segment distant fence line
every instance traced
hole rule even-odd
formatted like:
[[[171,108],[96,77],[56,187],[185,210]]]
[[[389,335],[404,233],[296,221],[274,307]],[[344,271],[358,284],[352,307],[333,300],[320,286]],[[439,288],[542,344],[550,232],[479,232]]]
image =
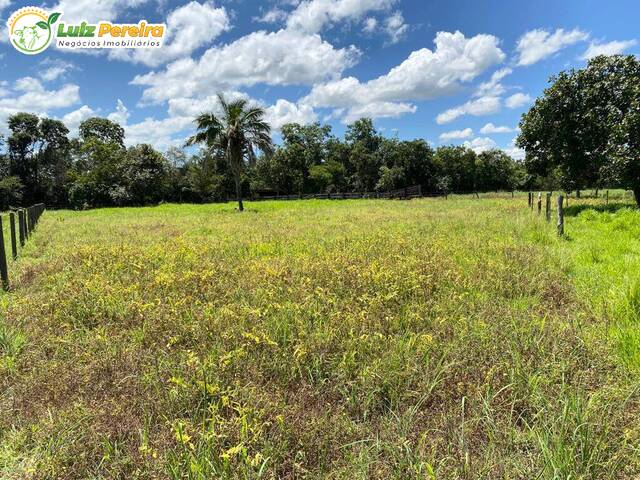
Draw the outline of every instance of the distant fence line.
[[[19,249],[22,249],[34,230],[42,214],[45,210],[45,205],[41,203],[25,208],[12,211],[8,213],[9,223],[8,228],[9,232],[11,253],[9,257],[5,243],[3,220],[2,215],[0,215],[0,279],[4,290],[8,290],[10,286],[8,267],[8,257],[14,262],[18,259]]]
[[[329,193],[305,194],[259,196],[252,200],[293,200],[316,199],[331,199],[335,200],[346,199],[373,199],[377,198],[384,199],[404,199],[419,198],[425,196],[444,196],[444,194],[423,194],[421,185],[408,187],[387,192],[339,192]]]

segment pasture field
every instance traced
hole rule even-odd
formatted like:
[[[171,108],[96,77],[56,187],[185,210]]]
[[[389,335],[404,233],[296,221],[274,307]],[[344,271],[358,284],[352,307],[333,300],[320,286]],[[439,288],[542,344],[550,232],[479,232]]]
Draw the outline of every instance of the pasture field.
[[[626,198],[572,200],[566,216],[566,238],[557,237],[554,226],[527,208],[525,197],[451,197],[447,199],[248,202],[242,215],[230,204],[46,212],[13,271],[15,290],[0,296],[0,479],[523,479],[637,479],[640,474],[640,214]]]

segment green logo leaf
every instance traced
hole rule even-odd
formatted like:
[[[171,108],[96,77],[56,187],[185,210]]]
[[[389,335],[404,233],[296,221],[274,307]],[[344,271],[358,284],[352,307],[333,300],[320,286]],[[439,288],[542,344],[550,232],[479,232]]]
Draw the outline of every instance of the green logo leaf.
[[[54,13],[50,15],[48,19],[48,24],[51,25],[57,21],[61,14],[62,13]]]
[[[36,25],[41,28],[46,30],[50,27],[49,26],[46,22],[42,21],[38,21]]]

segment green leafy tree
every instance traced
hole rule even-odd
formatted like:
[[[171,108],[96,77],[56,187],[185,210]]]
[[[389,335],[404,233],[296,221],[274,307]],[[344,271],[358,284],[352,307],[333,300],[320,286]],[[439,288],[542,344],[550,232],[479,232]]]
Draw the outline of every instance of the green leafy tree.
[[[24,198],[26,202],[44,201],[58,204],[59,197],[64,197],[61,192],[64,188],[65,172],[68,167],[69,141],[67,137],[69,131],[61,121],[44,118],[40,119],[35,115],[27,113],[16,113],[9,118],[8,123],[11,134],[8,139],[9,161],[9,174],[18,176],[24,187]]]
[[[4,211],[12,207],[20,205],[22,201],[22,196],[23,186],[19,178],[15,176],[8,176],[6,177],[0,178],[0,211]]]
[[[526,151],[525,165],[530,174],[547,177],[556,170],[559,174],[562,187],[569,192],[587,186],[599,186],[604,182],[626,182],[640,197],[640,184],[634,185],[629,181],[634,177],[624,174],[626,167],[620,164],[621,152],[628,151],[621,142],[625,137],[623,124],[629,125],[632,120],[626,121],[627,114],[633,110],[633,103],[637,97],[637,87],[640,81],[640,61],[633,56],[597,56],[590,61],[585,69],[562,72],[551,79],[552,84],[523,117],[520,123],[521,132],[517,140],[517,145]]]
[[[450,187],[452,191],[459,192],[469,192],[476,191],[477,187],[476,170],[476,154],[471,150],[462,146],[445,146],[437,148],[434,158],[439,173],[437,177],[448,177],[450,181]]]
[[[169,179],[170,167],[163,155],[147,144],[142,144],[128,149],[123,159],[120,175],[126,188],[129,200],[136,205],[144,205],[161,201],[169,191]]]
[[[246,158],[252,163],[255,158],[255,148],[265,152],[271,152],[273,147],[270,135],[272,129],[264,120],[264,109],[257,107],[251,107],[246,99],[239,99],[228,103],[222,95],[217,95],[222,109],[222,113],[219,117],[212,113],[206,113],[196,117],[197,133],[188,140],[187,145],[204,144],[211,149],[218,149],[224,153],[234,177],[235,191],[239,210],[244,211],[242,196],[242,174],[244,170]]]
[[[124,128],[117,123],[105,118],[94,117],[86,120],[81,123],[79,130],[81,140],[85,142],[91,138],[96,139],[104,143],[115,143],[124,149],[124,143],[125,135]]]

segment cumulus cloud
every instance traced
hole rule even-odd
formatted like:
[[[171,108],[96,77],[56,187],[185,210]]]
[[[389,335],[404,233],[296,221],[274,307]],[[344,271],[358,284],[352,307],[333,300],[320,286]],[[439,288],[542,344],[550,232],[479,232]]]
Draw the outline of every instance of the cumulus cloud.
[[[518,40],[517,47],[517,51],[519,55],[518,61],[518,65],[523,66],[531,65],[555,53],[568,46],[588,39],[588,34],[578,29],[567,31],[562,29],[558,29],[553,33],[540,29],[536,29],[526,33]]]
[[[229,17],[224,7],[216,8],[212,2],[200,3],[193,1],[174,10],[166,18],[166,35],[162,48],[152,49],[114,49],[109,52],[109,58],[144,64],[151,67],[155,67],[175,59],[187,56],[197,49],[210,43],[222,33],[230,29],[230,22]]]
[[[390,102],[373,102],[366,104],[354,106],[347,110],[342,119],[343,123],[350,123],[364,117],[373,118],[398,118],[404,114],[415,113],[418,108],[414,105],[406,103]]]
[[[524,149],[521,149],[516,146],[516,138],[513,138],[508,148],[503,149],[505,153],[511,157],[516,160],[524,160],[526,153]]]
[[[289,14],[285,10],[276,7],[271,9],[267,11],[261,16],[253,19],[256,21],[264,23],[278,23],[285,20]]]
[[[261,83],[272,85],[310,85],[328,79],[337,77],[347,68],[355,63],[360,53],[354,46],[337,49],[317,35],[311,35],[285,29],[269,33],[262,31],[252,33],[224,46],[212,48],[206,51],[198,61],[188,58],[178,60],[168,65],[164,71],[153,72],[135,77],[131,83],[146,87],[143,93],[143,102],[162,102],[172,98],[183,97],[190,97],[195,94],[206,95],[238,86],[250,86]]]
[[[389,38],[390,43],[394,44],[400,41],[405,35],[408,30],[409,26],[404,22],[404,18],[401,12],[397,11],[392,15],[385,20],[384,29]]]
[[[468,148],[472,150],[477,154],[490,150],[497,148],[496,142],[490,138],[486,137],[479,137],[469,141],[465,141],[463,145]]]
[[[287,20],[287,26],[289,28],[311,33],[318,33],[326,26],[342,21],[353,20],[359,20],[372,11],[382,11],[387,10],[393,6],[397,0],[308,0],[300,3],[294,11],[289,16]]]
[[[588,48],[581,57],[583,60],[588,60],[599,55],[611,55],[620,54],[632,47],[636,46],[638,42],[635,40],[618,41],[614,41],[603,43],[591,42]]]
[[[472,100],[471,100],[462,105],[449,109],[439,114],[436,118],[436,122],[439,124],[443,124],[448,123],[462,116],[467,115],[480,116],[493,114],[500,111],[501,101],[499,97],[487,96]]]
[[[440,141],[445,141],[468,138],[473,136],[473,131],[471,128],[467,128],[463,130],[455,130],[447,132],[442,133],[439,137]]]
[[[82,122],[87,119],[99,115],[94,110],[87,105],[83,105],[83,106],[64,115],[62,118],[63,123],[65,124],[70,131],[71,136],[77,136],[79,127]]]
[[[384,75],[364,83],[353,77],[349,77],[315,86],[310,93],[302,102],[317,107],[356,109],[363,109],[368,105],[377,104],[388,110],[392,101],[394,110],[410,111],[414,108],[410,104],[399,105],[398,102],[405,102],[430,99],[456,92],[464,83],[472,80],[489,67],[504,60],[504,54],[498,46],[498,39],[490,35],[478,35],[468,39],[461,33],[438,32],[435,39],[435,47],[434,51],[425,48],[412,52],[407,59]]]
[[[492,123],[487,123],[480,129],[480,133],[485,134],[509,133],[518,131],[518,128],[513,128],[506,126],[496,126]]]
[[[7,86],[6,91],[6,95],[0,99],[0,126],[3,130],[0,133],[6,133],[6,122],[9,116],[19,112],[27,112],[42,116],[47,115],[52,111],[69,107],[79,103],[80,99],[79,90],[79,85],[67,84],[56,90],[47,90],[38,79],[31,77],[22,77],[16,81],[12,87]]]
[[[281,129],[283,125],[290,123],[309,124],[317,121],[317,116],[312,107],[305,105],[298,105],[287,100],[283,99],[279,99],[275,104],[266,109],[266,119],[273,129],[277,131]]]
[[[489,80],[480,84],[474,93],[474,97],[493,96],[500,96],[506,91],[505,87],[501,84],[501,80],[512,73],[512,68],[505,67],[494,72]]]
[[[363,31],[366,33],[373,33],[376,29],[378,25],[378,23],[377,19],[373,17],[368,17],[363,23]]]
[[[50,82],[62,77],[67,73],[77,68],[74,64],[58,59],[52,60],[47,58],[41,62],[40,61],[38,75],[44,82]]]
[[[532,98],[527,94],[521,93],[517,93],[512,95],[505,100],[505,104],[508,108],[512,109],[519,108],[532,102]]]
[[[150,0],[62,0],[49,11],[63,12],[63,19],[67,22],[77,22],[85,20],[94,22],[104,20],[114,21],[124,10],[136,8],[150,1]]]

